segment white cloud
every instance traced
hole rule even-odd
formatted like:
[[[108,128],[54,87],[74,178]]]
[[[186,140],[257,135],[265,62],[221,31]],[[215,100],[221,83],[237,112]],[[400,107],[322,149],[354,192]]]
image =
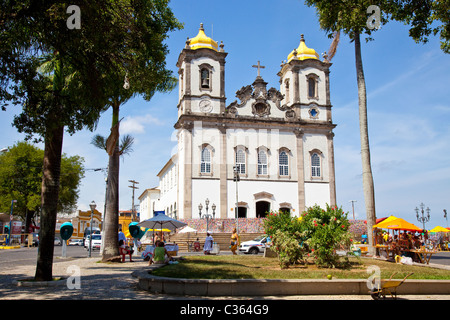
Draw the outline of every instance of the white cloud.
[[[137,134],[141,134],[145,133],[146,127],[150,125],[155,125],[159,126],[165,124],[160,119],[156,118],[149,114],[142,116],[127,117],[121,121],[120,128],[120,134],[130,134],[132,133]]]

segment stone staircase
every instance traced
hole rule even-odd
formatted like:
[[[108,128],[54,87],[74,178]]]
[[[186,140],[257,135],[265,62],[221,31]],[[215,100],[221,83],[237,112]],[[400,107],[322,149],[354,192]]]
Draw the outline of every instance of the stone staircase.
[[[189,239],[190,243],[194,241],[198,238],[202,249],[203,248],[205,237],[206,239],[206,233],[193,233],[189,234],[183,233],[177,233],[170,236],[170,242],[178,244],[179,250],[181,252],[188,252],[188,247],[187,243]],[[218,243],[221,251],[230,251],[230,245],[231,233],[213,233],[212,235],[214,242]],[[260,235],[264,233],[241,233],[240,236],[240,240],[242,244],[242,242],[252,240]]]

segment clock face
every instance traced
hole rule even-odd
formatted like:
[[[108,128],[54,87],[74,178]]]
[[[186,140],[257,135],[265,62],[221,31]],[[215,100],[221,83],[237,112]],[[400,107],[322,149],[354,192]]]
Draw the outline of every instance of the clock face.
[[[202,99],[199,103],[199,107],[201,112],[211,112],[212,110],[212,104],[210,100],[208,99]]]

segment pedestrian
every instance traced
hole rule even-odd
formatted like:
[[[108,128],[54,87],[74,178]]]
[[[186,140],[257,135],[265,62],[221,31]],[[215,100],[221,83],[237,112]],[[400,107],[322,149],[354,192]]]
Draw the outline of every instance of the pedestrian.
[[[204,253],[205,255],[209,255],[213,247],[213,241],[214,241],[212,236],[211,236],[209,232],[207,232],[207,235],[205,239],[204,249],[203,247]]]
[[[239,236],[238,236],[236,228],[235,227],[231,236],[230,247],[230,248],[233,254],[233,255],[237,255],[236,251],[238,247],[239,243]]]
[[[121,228],[119,228],[118,236],[119,246],[120,244],[121,239],[124,243],[126,243],[126,238],[124,233],[123,233]]]

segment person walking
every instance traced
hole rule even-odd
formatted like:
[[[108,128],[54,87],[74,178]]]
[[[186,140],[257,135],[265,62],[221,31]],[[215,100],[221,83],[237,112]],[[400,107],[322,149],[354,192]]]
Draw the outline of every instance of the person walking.
[[[230,248],[233,254],[233,255],[237,255],[236,251],[239,245],[239,236],[238,236],[236,228],[233,231],[232,236],[231,234]]]
[[[211,236],[209,232],[207,232],[207,235],[205,239],[204,249],[203,247],[204,253],[205,255],[209,255],[211,251],[213,248],[213,241],[214,241],[212,236]]]

